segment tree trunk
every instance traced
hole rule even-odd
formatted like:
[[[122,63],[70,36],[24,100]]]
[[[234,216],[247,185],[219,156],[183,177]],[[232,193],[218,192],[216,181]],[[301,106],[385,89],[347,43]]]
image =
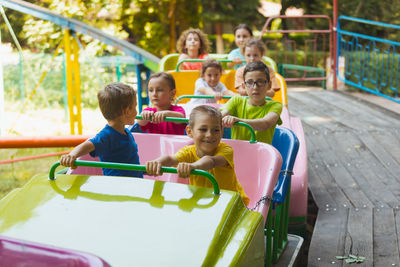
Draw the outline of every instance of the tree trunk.
[[[215,23],[216,37],[216,53],[221,54],[225,53],[224,52],[224,45],[222,35],[222,26],[221,22],[217,22]]]
[[[176,53],[176,29],[176,0],[171,0],[170,3],[168,17],[170,21],[170,39],[169,37],[170,42],[170,46],[169,53]]]

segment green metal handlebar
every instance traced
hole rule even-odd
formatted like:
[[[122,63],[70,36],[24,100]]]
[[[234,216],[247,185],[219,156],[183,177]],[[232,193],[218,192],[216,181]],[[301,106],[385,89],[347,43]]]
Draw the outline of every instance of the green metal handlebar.
[[[177,63],[175,71],[178,72],[180,71],[179,68],[182,63],[187,62],[203,62],[207,60],[205,59],[184,59],[182,60]],[[230,59],[214,59],[220,62],[232,62],[232,60]]]
[[[178,97],[177,97],[175,101],[175,105],[176,104],[181,100],[187,98],[204,99],[214,99],[215,97],[216,96],[206,95],[182,95]],[[229,99],[233,96],[222,96],[222,99]]]
[[[96,167],[107,168],[127,170],[146,171],[146,166],[142,165],[128,164],[121,163],[105,162],[85,161],[81,161],[77,160],[74,163],[75,166]],[[189,174],[196,175],[200,175],[205,177],[210,180],[213,185],[214,193],[216,195],[220,195],[220,191],[218,183],[214,176],[207,171],[195,169]],[[56,161],[52,166],[49,172],[49,180],[55,180],[55,171],[58,166],[60,166],[60,161]],[[177,173],[177,169],[172,167],[162,167],[160,171],[167,173]]]
[[[249,142],[252,143],[257,143],[256,136],[254,130],[249,124],[242,122],[235,122],[234,125],[235,126],[245,127],[250,131],[251,137]],[[164,121],[180,123],[187,123],[190,121],[186,118],[167,117],[166,118],[165,116]],[[143,117],[139,115],[135,117],[137,118],[135,119],[142,120],[143,118]]]
[[[216,96],[204,95],[182,95],[178,97],[177,97],[174,103],[175,104],[176,104],[181,100],[187,98],[205,99],[214,99],[215,97]],[[232,98],[232,96],[223,96],[222,99],[228,99]],[[273,99],[269,97],[265,97],[266,100],[273,100]],[[242,96],[247,98],[249,97],[247,96]]]
[[[171,117],[166,117],[165,116],[164,121],[170,122],[181,123],[185,123],[187,124],[189,120],[185,118]],[[141,115],[137,115],[136,118],[138,120],[143,120],[143,117]]]

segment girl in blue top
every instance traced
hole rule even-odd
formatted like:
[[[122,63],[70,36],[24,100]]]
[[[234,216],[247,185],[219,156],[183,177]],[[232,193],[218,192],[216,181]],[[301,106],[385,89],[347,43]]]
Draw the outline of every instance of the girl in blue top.
[[[239,24],[234,30],[235,40],[235,44],[239,47],[231,51],[228,55],[228,59],[233,61],[227,64],[229,68],[234,68],[235,70],[242,66],[246,65],[245,59],[243,55],[244,53],[244,47],[247,41],[248,40],[253,37],[253,35],[252,31],[248,25],[244,24]]]

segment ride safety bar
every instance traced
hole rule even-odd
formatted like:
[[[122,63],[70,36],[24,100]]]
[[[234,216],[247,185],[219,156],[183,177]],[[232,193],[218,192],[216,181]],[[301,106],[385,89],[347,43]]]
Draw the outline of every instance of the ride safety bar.
[[[75,166],[96,167],[101,168],[107,168],[127,170],[146,171],[146,166],[142,165],[130,164],[120,163],[106,162],[84,161],[76,160],[74,163]],[[198,175],[203,176],[210,180],[213,185],[214,193],[216,195],[220,195],[220,191],[218,183],[214,176],[208,172],[203,170],[196,169],[190,172],[191,175]],[[49,179],[54,180],[56,179],[55,175],[55,171],[58,166],[60,166],[60,162],[58,161],[51,166],[49,173]],[[162,167],[160,171],[167,173],[177,173],[177,169],[172,167]]]
[[[182,63],[187,62],[203,62],[207,60],[205,59],[184,59],[182,60],[177,63],[175,71],[178,72],[179,72],[179,68]],[[232,60],[230,59],[217,59],[219,58],[215,59],[216,61],[223,62],[232,62]]]
[[[181,100],[187,98],[205,99],[214,99],[215,97],[216,96],[206,95],[182,95],[178,97],[177,97],[174,103],[176,104]],[[228,99],[232,98],[232,96],[222,96],[222,99]],[[274,100],[272,98],[268,97],[267,97],[264,99],[271,101],[269,100]],[[249,97],[247,96],[243,96],[247,98]]]
[[[252,143],[257,143],[256,136],[254,130],[249,124],[242,122],[236,122],[235,121],[234,126],[244,127],[248,129],[250,131],[251,137],[249,142]],[[189,121],[189,119],[185,118],[167,117],[165,117],[164,120],[165,121],[179,123],[188,123]],[[138,120],[143,120],[143,117],[139,115],[135,117]]]

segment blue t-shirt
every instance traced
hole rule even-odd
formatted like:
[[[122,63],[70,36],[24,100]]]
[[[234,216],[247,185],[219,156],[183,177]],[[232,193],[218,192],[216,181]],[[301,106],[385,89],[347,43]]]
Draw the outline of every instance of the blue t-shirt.
[[[135,142],[134,138],[129,130],[125,128],[125,135],[120,133],[110,126],[106,125],[94,138],[88,139],[95,145],[95,150],[89,153],[93,157],[99,156],[101,162],[114,162],[132,164],[140,164],[137,146]],[[123,170],[103,168],[103,174],[107,176],[118,176],[139,177],[143,178],[143,174],[141,171]]]
[[[237,48],[233,50],[228,54],[228,59],[231,60],[236,57],[241,58],[243,62],[241,64],[237,64],[233,67],[236,71],[239,67],[243,66],[247,65],[246,64],[244,56],[241,54],[240,49],[241,48]]]

